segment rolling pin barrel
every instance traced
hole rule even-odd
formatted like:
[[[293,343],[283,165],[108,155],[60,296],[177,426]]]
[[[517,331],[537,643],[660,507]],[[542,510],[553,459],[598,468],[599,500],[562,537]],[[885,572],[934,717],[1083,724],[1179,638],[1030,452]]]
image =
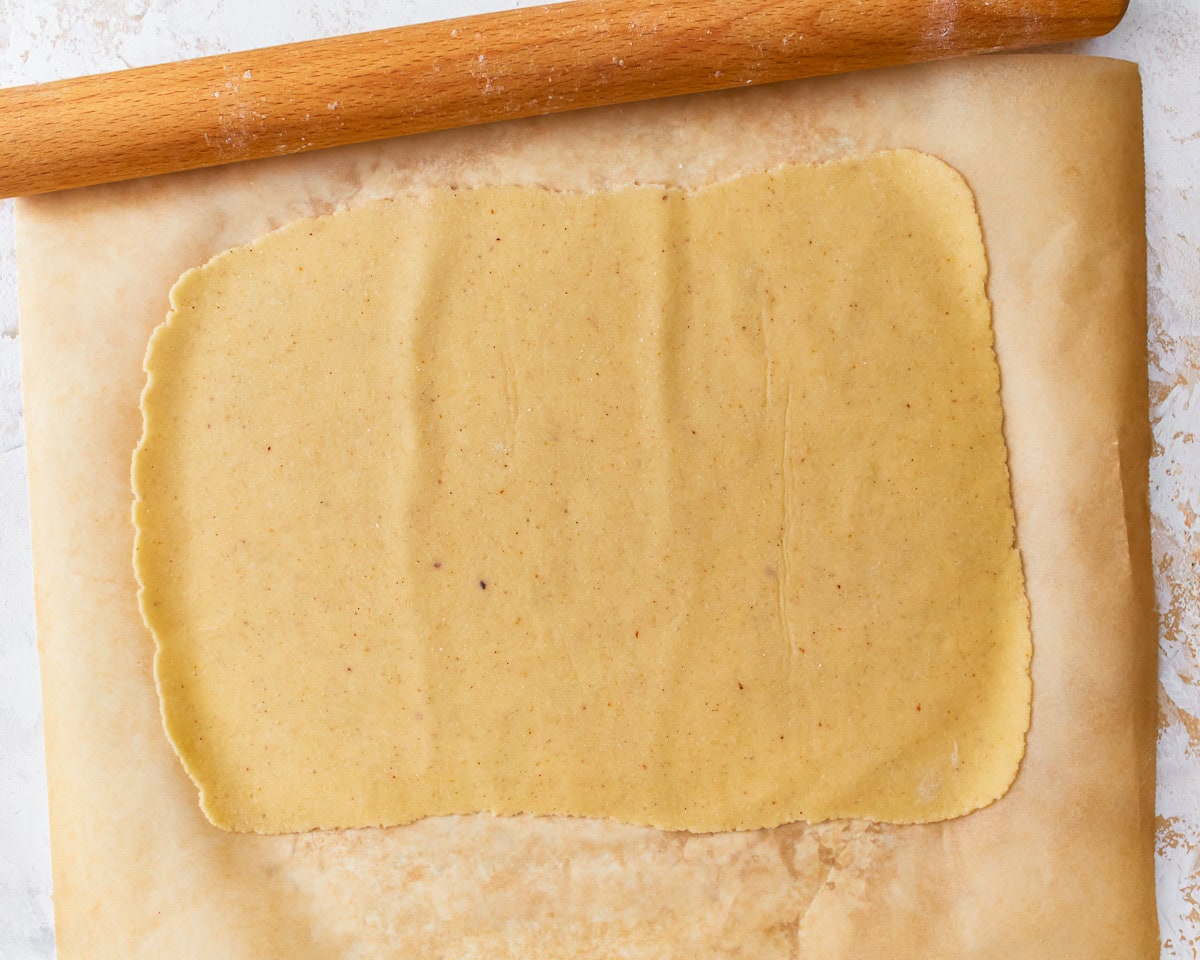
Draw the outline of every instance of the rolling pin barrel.
[[[562,111],[1100,36],[1123,16],[1126,0],[637,0],[579,0],[563,3],[287,45],[0,91],[0,197],[38,193],[404,135]]]

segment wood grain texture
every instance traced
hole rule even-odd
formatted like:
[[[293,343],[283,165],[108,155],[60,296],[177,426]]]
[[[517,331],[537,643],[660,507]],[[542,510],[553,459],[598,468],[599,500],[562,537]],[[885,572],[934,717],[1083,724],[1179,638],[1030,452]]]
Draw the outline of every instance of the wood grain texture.
[[[1064,41],[1103,34],[1119,22],[1128,0],[581,0],[255,50],[0,91],[0,196],[23,195],[539,114]]]

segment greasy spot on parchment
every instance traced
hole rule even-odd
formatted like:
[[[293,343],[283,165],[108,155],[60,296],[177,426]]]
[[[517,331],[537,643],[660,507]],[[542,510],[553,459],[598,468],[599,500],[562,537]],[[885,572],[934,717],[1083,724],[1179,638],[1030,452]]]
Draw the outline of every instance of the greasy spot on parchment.
[[[663,956],[704,956],[723,943],[748,956],[797,956],[810,947],[805,917],[835,902],[847,922],[879,900],[897,879],[894,836],[878,825],[853,820],[703,836],[582,820],[535,817],[430,818],[400,830],[314,832],[295,836],[289,876],[298,901],[310,905],[310,916],[328,918],[315,935],[331,948],[344,944],[360,952],[436,954],[461,949],[459,930],[490,931],[492,953],[516,956],[558,956],[602,960],[626,950],[643,954],[658,949]],[[379,893],[366,908],[358,886],[364,869],[377,881]],[[512,923],[513,916],[556,916],[560,922],[533,926]]]

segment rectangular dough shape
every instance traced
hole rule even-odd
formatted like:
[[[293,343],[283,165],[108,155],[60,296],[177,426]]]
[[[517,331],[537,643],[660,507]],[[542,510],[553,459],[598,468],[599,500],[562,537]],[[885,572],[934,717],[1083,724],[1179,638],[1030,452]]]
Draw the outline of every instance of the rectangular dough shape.
[[[926,153],[895,151],[820,165],[793,165],[688,192],[651,186],[578,195],[525,186],[439,189],[296,223],[187,273],[172,291],[172,312],[149,343],[144,436],[134,462],[142,608],[160,646],[155,668],[167,728],[216,825],[260,832],[393,825],[431,815],[485,811],[608,817],[673,829],[715,832],[852,816],[918,823],[964,814],[1001,796],[1016,774],[1028,721],[1030,634],[1009,486],[983,244],[972,196],[959,174]]]

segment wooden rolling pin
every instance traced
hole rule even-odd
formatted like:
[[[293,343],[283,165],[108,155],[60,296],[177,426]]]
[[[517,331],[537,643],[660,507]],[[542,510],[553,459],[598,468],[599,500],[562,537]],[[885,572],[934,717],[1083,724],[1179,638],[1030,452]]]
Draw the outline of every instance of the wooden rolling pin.
[[[1106,33],[1120,20],[1128,0],[580,0],[237,53],[0,91],[0,197],[50,191],[512,118],[1078,39]]]

